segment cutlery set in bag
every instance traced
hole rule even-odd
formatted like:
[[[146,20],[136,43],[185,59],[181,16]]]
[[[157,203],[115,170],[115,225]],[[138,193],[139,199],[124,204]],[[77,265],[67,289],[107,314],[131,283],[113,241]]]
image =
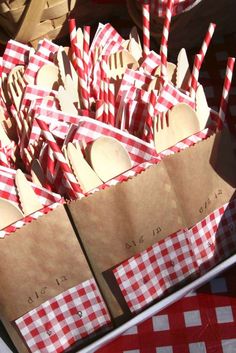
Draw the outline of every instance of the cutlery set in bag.
[[[0,294],[0,317],[19,352],[63,352],[71,347],[77,350],[118,327],[153,304],[199,277],[236,252],[236,206],[235,201],[236,171],[236,136],[228,129],[225,118],[235,58],[229,58],[219,112],[209,109],[203,88],[198,82],[199,71],[215,28],[214,23],[210,26],[200,52],[196,57],[191,71],[185,48],[180,51],[176,65],[167,61],[167,44],[173,1],[168,1],[160,54],[150,50],[148,23],[144,21],[143,47],[136,29],[132,29],[128,39],[123,39],[110,24],[100,24],[91,42],[90,27],[76,28],[74,19],[69,22],[71,47],[61,47],[44,38],[35,49],[10,39],[1,60],[1,73],[0,178],[0,280],[3,289]],[[149,16],[149,8],[145,3],[144,8]]]

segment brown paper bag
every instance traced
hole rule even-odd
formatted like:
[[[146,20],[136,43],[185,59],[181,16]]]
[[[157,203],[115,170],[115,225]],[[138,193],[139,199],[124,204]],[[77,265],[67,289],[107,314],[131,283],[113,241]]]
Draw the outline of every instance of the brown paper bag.
[[[71,288],[93,277],[67,215],[63,206],[58,206],[55,210],[26,225],[9,236],[0,240],[0,281],[1,285],[0,298],[0,316],[9,334],[20,353],[29,352],[15,327],[14,321],[46,301]]]
[[[214,210],[230,200],[235,191],[236,181],[236,166],[235,147],[236,140],[227,129],[222,132],[179,153],[167,157],[160,163],[151,167],[131,180],[96,193],[79,201],[73,202],[67,206],[82,241],[98,281],[114,318],[125,318],[129,311],[124,302],[112,272],[113,268],[128,258],[142,251],[168,235],[183,228],[192,226]],[[216,191],[221,193],[217,199],[211,197]],[[208,199],[212,200],[204,207]]]

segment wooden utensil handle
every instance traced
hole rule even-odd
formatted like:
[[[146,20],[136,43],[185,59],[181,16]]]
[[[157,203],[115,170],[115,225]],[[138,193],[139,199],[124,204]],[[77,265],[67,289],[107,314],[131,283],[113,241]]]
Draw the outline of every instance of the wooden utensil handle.
[[[21,42],[24,43],[28,43],[32,37],[32,32],[37,24],[40,22],[41,16],[45,6],[46,2],[46,0],[29,0],[29,4],[24,12],[22,21],[20,23],[18,31],[15,37],[16,40]]]

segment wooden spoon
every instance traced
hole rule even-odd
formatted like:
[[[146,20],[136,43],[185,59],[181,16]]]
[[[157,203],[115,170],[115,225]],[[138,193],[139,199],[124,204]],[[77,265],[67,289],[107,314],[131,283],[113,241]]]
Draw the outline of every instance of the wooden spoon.
[[[171,81],[174,85],[176,81],[176,65],[170,62],[167,62],[167,73],[168,81]],[[154,73],[154,76],[161,76],[161,66],[158,66]]]
[[[53,64],[45,64],[39,69],[36,78],[36,85],[40,86],[46,89],[53,90],[51,89],[56,90],[58,89],[59,75],[59,70],[57,66]]]
[[[101,180],[87,162],[84,158],[82,153],[78,145],[76,147],[70,142],[67,147],[67,156],[77,180],[81,187],[83,191],[83,192],[87,192],[99,186],[104,183]]]
[[[15,222],[16,222],[23,218],[24,216],[20,209],[15,205],[11,202],[7,200],[0,198],[0,215],[1,213],[0,222],[0,230],[1,230]]]
[[[173,146],[180,141],[200,131],[199,121],[195,111],[188,105],[184,103],[179,103],[171,109],[168,113],[168,124],[165,115],[162,122],[160,116],[155,118],[154,123],[154,138],[157,154],[164,150],[168,148]]]
[[[16,186],[20,201],[21,206],[25,216],[26,216],[35,212],[43,208],[43,205],[39,202],[39,198],[38,198],[30,184],[26,178],[23,172],[19,169],[16,171],[15,180]]]
[[[128,153],[121,143],[115,138],[102,136],[93,142],[90,148],[89,154],[91,165],[94,170],[101,180],[105,182],[126,171],[130,169],[132,166],[131,160]]]

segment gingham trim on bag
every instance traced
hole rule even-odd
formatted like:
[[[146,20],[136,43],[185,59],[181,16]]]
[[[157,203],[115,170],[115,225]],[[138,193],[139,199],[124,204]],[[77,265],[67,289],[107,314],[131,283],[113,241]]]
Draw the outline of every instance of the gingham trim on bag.
[[[79,340],[86,337],[105,326],[110,325],[110,319],[104,303],[94,279],[90,279],[66,291],[47,301],[38,307],[34,309],[15,321],[15,322],[23,337],[27,345],[32,353],[61,353]]]
[[[185,231],[181,231],[171,235],[157,243],[140,254],[130,259],[119,266],[113,271],[114,274],[126,301],[131,311],[136,312],[138,311],[158,297],[162,295],[165,291],[186,278],[196,271],[197,265],[194,259]]]
[[[233,201],[216,210],[189,230],[189,238],[192,244],[192,248],[201,273],[205,272],[225,258],[226,258],[236,251],[236,200]],[[216,189],[213,195],[211,195],[205,203],[200,211],[206,207],[207,208],[208,203],[211,202],[211,198],[220,198],[222,194],[222,189]]]
[[[113,270],[114,275],[126,301],[131,311],[135,312],[140,310],[162,295],[163,293],[174,285],[179,283],[190,275],[202,274],[218,263],[234,253],[236,250],[236,199],[216,210],[206,217],[200,222],[190,229],[186,229],[174,234],[155,244],[146,250],[124,262]]]

